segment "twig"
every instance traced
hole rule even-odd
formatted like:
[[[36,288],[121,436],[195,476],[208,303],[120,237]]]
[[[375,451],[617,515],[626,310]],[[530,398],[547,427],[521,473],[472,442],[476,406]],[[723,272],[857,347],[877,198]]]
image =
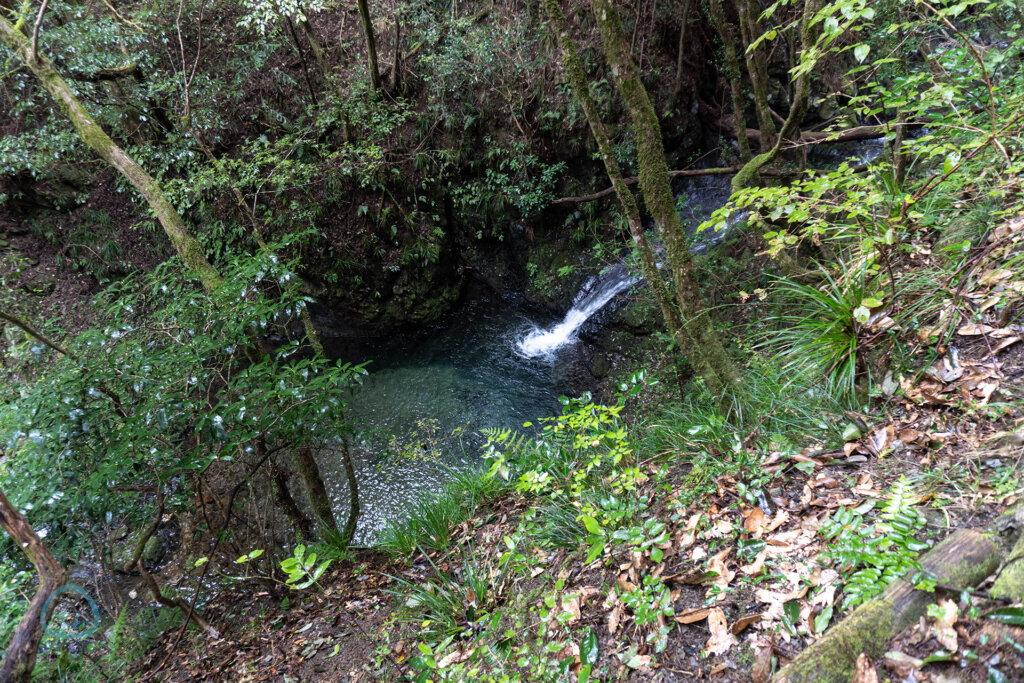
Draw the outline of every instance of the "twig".
[[[31,41],[31,49],[30,58],[33,62],[38,57],[38,43],[39,33],[44,14],[47,8],[49,0],[43,0],[34,25]]]

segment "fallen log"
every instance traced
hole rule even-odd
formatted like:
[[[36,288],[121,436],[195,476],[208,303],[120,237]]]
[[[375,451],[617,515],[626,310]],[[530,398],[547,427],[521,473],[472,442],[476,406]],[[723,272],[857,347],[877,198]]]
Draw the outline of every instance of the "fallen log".
[[[733,166],[698,169],[672,170],[668,172],[671,178],[682,177],[691,177],[736,174],[742,166]],[[569,203],[582,203],[599,199],[614,193],[614,187],[610,187],[588,195],[564,197],[551,201],[550,205]],[[790,176],[799,175],[800,171],[796,170],[772,169],[763,169],[761,175],[784,176]],[[623,178],[625,185],[633,185],[640,181],[638,177]]]
[[[883,138],[894,127],[900,124],[893,124],[889,126],[876,125],[870,126],[861,126],[833,132],[805,131],[800,133],[799,144],[810,145],[858,141]],[[748,139],[760,145],[761,141],[760,130],[748,128],[747,133]]]
[[[1016,543],[1008,555],[994,581],[990,590],[990,595],[997,599],[1008,599],[1012,601],[1020,601],[1024,595],[1024,533],[1021,533]],[[1012,521],[1007,522],[1019,528],[1024,527],[1024,507],[1017,510],[1012,516]]]
[[[883,594],[859,607],[822,637],[803,651],[776,675],[774,683],[848,683],[853,676],[858,656],[863,653],[873,660],[879,658],[888,650],[891,638],[925,614],[928,605],[935,600],[935,594],[915,589],[909,582],[898,580],[888,587]],[[959,589],[974,587],[994,572],[999,565],[1003,550],[994,536],[975,530],[958,530],[926,554],[921,561],[922,569],[935,578],[937,583]]]

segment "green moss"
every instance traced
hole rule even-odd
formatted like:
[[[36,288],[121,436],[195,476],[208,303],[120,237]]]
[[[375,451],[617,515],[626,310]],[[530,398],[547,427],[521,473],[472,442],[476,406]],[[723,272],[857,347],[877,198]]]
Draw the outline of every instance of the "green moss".
[[[776,679],[776,683],[848,683],[852,677],[857,656],[862,653],[872,658],[880,657],[888,648],[893,629],[893,604],[885,599],[877,599],[863,605],[833,628],[824,639],[804,651],[784,669],[784,677]]]

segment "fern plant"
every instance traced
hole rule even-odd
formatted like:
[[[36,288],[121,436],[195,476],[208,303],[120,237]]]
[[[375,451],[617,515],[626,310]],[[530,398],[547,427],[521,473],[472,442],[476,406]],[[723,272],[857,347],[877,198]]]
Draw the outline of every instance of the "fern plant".
[[[919,498],[914,494],[912,482],[902,477],[891,487],[879,521],[872,524],[865,522],[864,515],[868,510],[843,508],[829,518],[822,527],[822,535],[833,544],[825,552],[845,578],[843,609],[861,604],[881,593],[891,581],[920,569],[918,554],[929,546],[916,538],[926,522],[913,506]]]

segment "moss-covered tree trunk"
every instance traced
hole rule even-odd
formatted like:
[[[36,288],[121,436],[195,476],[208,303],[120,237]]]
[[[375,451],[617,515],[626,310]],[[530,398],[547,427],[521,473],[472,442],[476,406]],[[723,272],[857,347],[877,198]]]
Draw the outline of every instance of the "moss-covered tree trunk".
[[[357,5],[361,20],[362,29],[367,50],[368,67],[372,86],[376,90],[381,90],[381,77],[378,62],[378,58],[376,46],[376,40],[367,0],[357,0]]]
[[[745,163],[751,159],[751,152],[746,129],[746,123],[742,98],[742,76],[736,50],[735,35],[724,14],[721,0],[709,0],[709,14],[722,42],[726,71],[726,79],[729,84],[737,142],[739,147],[741,161]]]
[[[544,0],[544,5],[561,51],[563,67],[575,95],[586,116],[617,198],[622,206],[630,234],[641,259],[642,271],[662,312],[667,328],[683,349],[687,346],[685,332],[678,310],[673,302],[668,288],[657,267],[653,252],[644,232],[640,211],[635,198],[625,182],[608,134],[594,100],[578,53],[569,33],[568,26],[558,0]]]
[[[33,564],[39,577],[37,590],[8,645],[0,673],[0,681],[7,683],[29,683],[35,663],[37,651],[42,635],[43,609],[49,599],[64,581],[64,569],[55,559],[27,521],[0,491],[0,525],[12,538]]]
[[[779,153],[782,143],[787,140],[799,140],[801,126],[809,105],[811,68],[804,62],[813,58],[811,54],[816,38],[813,21],[823,0],[806,0],[803,10],[800,29],[801,41],[801,56],[798,62],[802,67],[795,83],[793,99],[789,113],[774,145],[769,149],[754,157],[734,176],[731,186],[733,193],[738,191],[754,180],[761,168],[773,162]]]
[[[735,380],[736,372],[703,302],[695,274],[685,231],[677,213],[658,120],[630,54],[617,13],[610,0],[591,0],[606,58],[609,63],[613,78],[625,102],[633,123],[637,144],[639,185],[649,212],[658,226],[665,245],[667,259],[671,268],[677,302],[686,331],[687,345],[683,350],[697,373],[715,396],[724,397]]]
[[[28,38],[4,18],[0,17],[0,39],[33,73],[69,119],[86,145],[123,175],[139,192],[148,203],[185,265],[197,275],[207,291],[213,291],[223,282],[215,268],[208,262],[199,244],[189,232],[183,221],[154,178],[150,175],[108,136],[76,98],[69,86],[47,57],[33,52]]]
[[[800,654],[777,674],[774,683],[846,683],[852,679],[857,658],[862,652],[874,660],[888,651],[891,638],[925,614],[928,605],[935,601],[935,594],[914,589],[910,583],[899,579],[880,596],[862,605]],[[988,535],[974,530],[958,530],[922,558],[922,569],[939,583],[959,590],[973,587],[990,575],[999,564],[1000,548]]]
[[[328,530],[334,532],[338,530],[332,507],[317,463],[310,448],[306,446],[301,446],[295,450],[295,462],[297,471],[305,486],[313,512],[317,519]]]
[[[768,77],[764,43],[751,49],[753,44],[761,34],[762,30],[757,19],[760,9],[750,0],[736,0],[744,54],[753,93],[756,113],[762,141],[763,149],[774,144],[776,132],[767,95],[767,86]]]

